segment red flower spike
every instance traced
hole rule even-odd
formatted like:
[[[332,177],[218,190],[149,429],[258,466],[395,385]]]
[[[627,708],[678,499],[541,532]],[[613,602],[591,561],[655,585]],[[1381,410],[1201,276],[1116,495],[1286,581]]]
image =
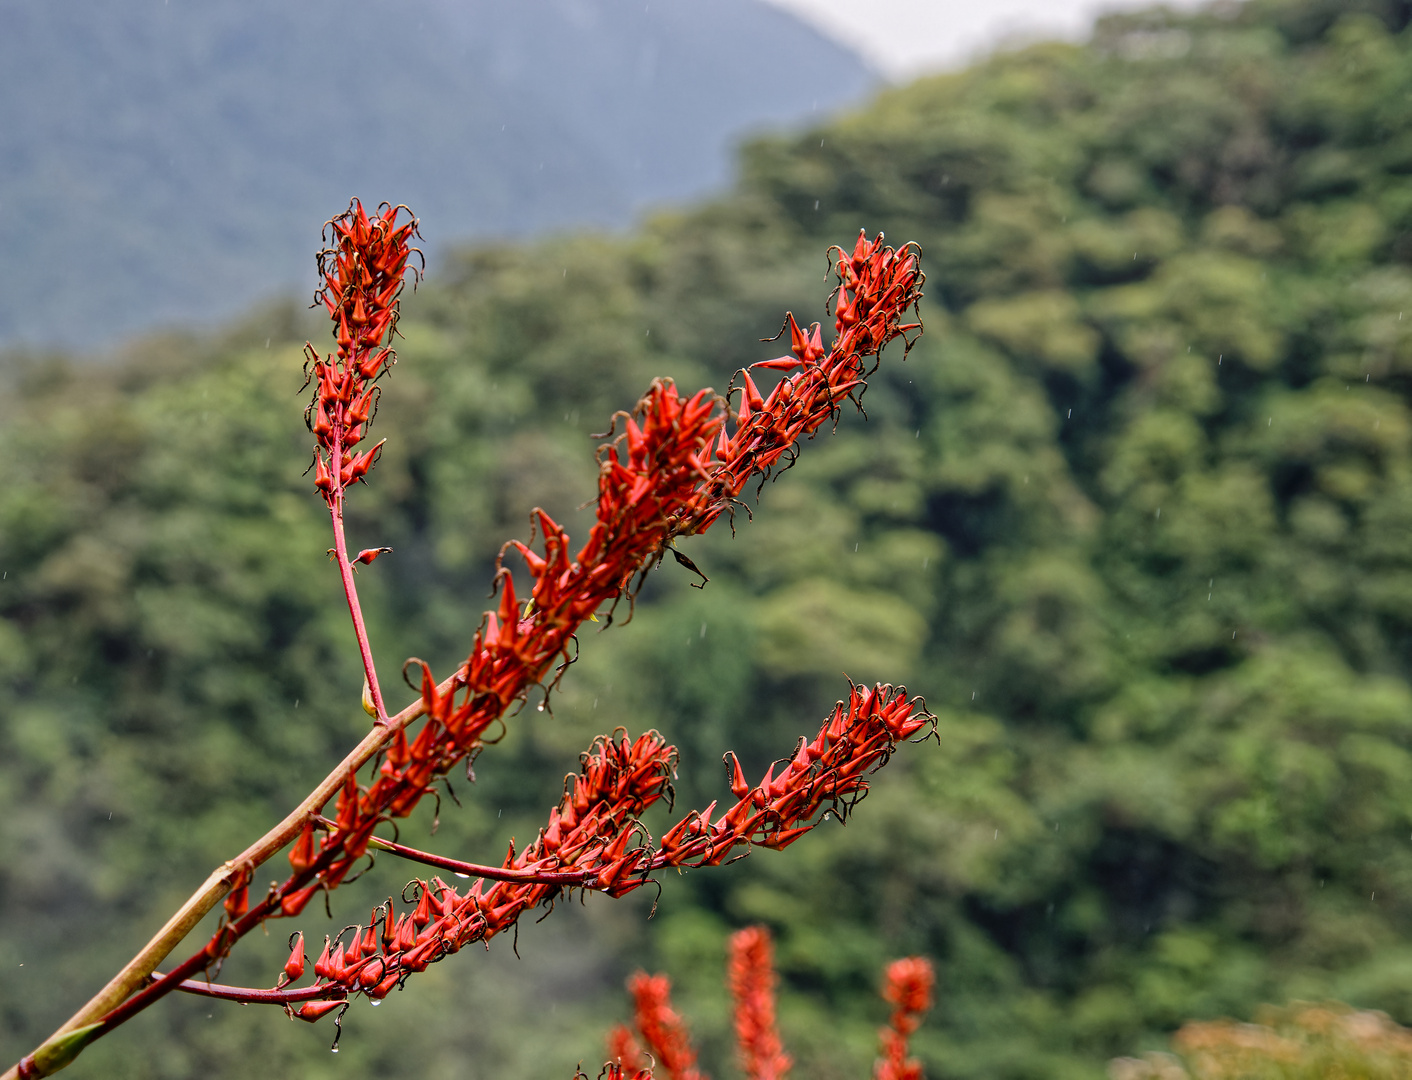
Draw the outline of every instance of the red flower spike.
[[[775,1024],[774,989],[776,982],[769,931],[761,925],[739,931],[730,937],[727,981],[734,1003],[734,1024],[739,1064],[749,1080],[781,1080],[791,1067],[791,1060],[782,1050]],[[895,1006],[890,1027],[881,1031],[884,1055],[875,1066],[875,1080],[923,1080],[919,1061],[907,1058],[907,1039],[919,1027],[921,1014],[930,1008],[934,975],[930,962],[920,956],[894,961],[887,969],[883,997]],[[674,1079],[681,1076],[699,1077],[683,1019],[670,1007],[670,983],[664,975],[651,976],[638,972],[627,983],[634,1000],[635,1021],[652,1051],[657,1054]],[[608,1034],[610,1061],[599,1076],[618,1080],[642,1063],[642,1052],[628,1030],[618,1024]],[[574,1080],[587,1080],[580,1071]]]
[[[883,996],[885,1000],[897,1007],[899,1017],[905,1016],[906,1031],[910,1034],[920,1023],[919,1016],[931,1008],[935,975],[930,961],[923,957],[911,957],[894,961],[887,969]],[[900,1029],[904,1021],[900,1020],[894,1024]]]
[[[753,926],[739,931],[730,937],[727,981],[734,1003],[734,1024],[741,1067],[750,1080],[779,1080],[786,1075],[793,1062],[784,1052],[775,1023],[775,987],[777,979],[773,965],[773,950],[769,932],[764,926]]]
[[[665,1071],[669,1080],[703,1080],[702,1075],[695,1067],[696,1059],[684,1021],[670,1004],[670,980],[664,975],[651,976],[639,971],[628,980],[628,989],[634,1000],[634,1017],[637,1028],[648,1050]]]
[[[923,957],[910,957],[894,961],[887,969],[882,996],[894,1007],[889,1026],[880,1031],[882,1055],[876,1064],[874,1073],[876,1080],[922,1080],[923,1076],[920,1061],[907,1058],[909,1037],[920,1027],[920,1016],[931,1008],[934,972],[930,961]]]
[[[808,830],[825,807],[842,815],[867,789],[865,774],[889,756],[896,738],[914,736],[930,719],[899,689],[883,686],[868,690],[857,686],[826,720],[817,739],[769,771],[765,782],[752,788],[713,823],[714,804],[677,822],[656,847],[637,821],[644,810],[669,792],[677,754],[655,731],[631,740],[624,735],[596,739],[541,833],[520,852],[512,846],[503,864],[506,871],[525,876],[515,880],[477,882],[463,895],[439,878],[423,883],[414,912],[401,914],[389,935],[392,910],[375,911],[368,926],[354,935],[345,949],[333,945],[314,967],[331,996],[344,998],[358,991],[372,994],[471,942],[485,940],[512,927],[521,914],[571,886],[594,888],[619,896],[642,886],[653,871],[672,866],[718,865],[740,848],[755,844],[783,847]],[[679,1053],[674,1077],[696,1077],[690,1062]],[[449,695],[435,702],[443,717],[455,710]],[[658,1032],[679,1050],[690,1045]],[[426,728],[415,742],[431,744]],[[781,1069],[777,1054],[762,1057]],[[733,785],[743,786],[743,777],[731,776]]]
[[[315,484],[332,509],[346,486],[363,478],[376,461],[377,447],[354,458],[348,452],[366,433],[361,426],[369,422],[374,399],[372,383],[396,361],[393,351],[382,343],[395,330],[400,304],[399,296],[412,252],[409,241],[417,235],[415,218],[398,223],[404,208],[385,208],[372,219],[355,199],[344,214],[326,224],[324,234],[333,244],[319,254],[318,265],[323,284],[315,297],[325,304],[334,323],[337,353],[324,358],[308,344],[316,390],[311,412],[311,429],[318,443]]]

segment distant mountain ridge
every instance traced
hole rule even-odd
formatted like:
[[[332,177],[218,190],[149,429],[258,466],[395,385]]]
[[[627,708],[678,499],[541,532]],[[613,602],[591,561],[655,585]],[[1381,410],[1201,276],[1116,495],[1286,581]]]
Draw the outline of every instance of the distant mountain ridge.
[[[0,107],[0,344],[97,346],[147,326],[226,317],[261,297],[311,285],[315,227],[354,196],[403,200],[416,209],[433,244],[473,237],[511,237],[569,225],[624,225],[646,205],[698,196],[726,180],[733,141],[752,129],[790,124],[859,99],[877,80],[859,58],[762,0],[521,0],[509,5],[486,0],[253,0],[237,4],[164,0],[73,0],[52,4],[0,0]]]

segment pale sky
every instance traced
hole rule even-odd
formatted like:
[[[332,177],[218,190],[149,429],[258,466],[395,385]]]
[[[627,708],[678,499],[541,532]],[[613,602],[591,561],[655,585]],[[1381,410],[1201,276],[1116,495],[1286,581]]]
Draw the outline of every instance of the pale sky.
[[[794,12],[838,40],[850,44],[869,59],[886,77],[899,80],[927,71],[958,67],[1008,40],[1051,38],[1083,40],[1097,15],[1116,10],[1154,6],[1152,0],[768,0],[775,5]],[[1190,8],[1199,6],[1198,0],[1167,0],[1168,6]]]

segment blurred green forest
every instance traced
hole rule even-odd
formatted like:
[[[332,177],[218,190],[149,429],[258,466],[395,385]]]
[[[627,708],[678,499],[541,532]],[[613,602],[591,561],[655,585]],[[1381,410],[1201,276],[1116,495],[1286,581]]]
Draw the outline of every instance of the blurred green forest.
[[[1086,46],[1040,45],[894,91],[817,129],[748,145],[730,195],[615,236],[578,236],[459,252],[405,302],[405,340],[376,425],[389,444],[371,486],[352,500],[351,544],[397,549],[360,576],[385,683],[413,653],[445,673],[468,649],[499,546],[542,504],[582,536],[595,475],[590,437],[659,375],[722,388],[737,366],[770,356],[783,311],[822,319],[827,245],[877,230],[924,246],[926,334],[905,364],[888,355],[864,402],[762,494],[754,520],[682,544],[713,580],[702,592],[673,564],[654,572],[632,623],[587,636],[550,714],[527,708],[432,827],[429,804],[401,831],[433,849],[487,862],[533,831],[594,733],[657,726],[683,750],[677,813],[726,792],[720,754],[732,747],[757,771],[815,726],[851,678],[904,681],[940,714],[941,745],[904,748],[846,830],[828,826],[786,851],[666,881],[661,897],[567,905],[510,941],[439,964],[378,1010],[355,1005],[337,1058],[325,1031],[258,1009],[168,1000],[84,1053],[74,1077],[565,1076],[602,1058],[601,1030],[628,1013],[621,979],[637,965],[671,972],[713,1074],[732,1074],[721,972],[725,934],[752,920],[774,928],[782,976],[781,1025],[800,1077],[865,1078],[885,1008],[874,993],[886,958],[921,951],[939,966],[938,1006],[914,1043],[931,1078],[1098,1078],[1108,1057],[1156,1048],[1186,1019],[1252,1015],[1260,1002],[1333,997],[1412,1022],[1412,38],[1408,3],[1263,0],[1186,15],[1158,12],[1106,18]],[[0,1055],[13,1061],[87,998],[209,870],[276,821],[365,729],[357,666],[300,420],[300,345],[328,331],[294,304],[263,309],[219,336],[141,340],[110,370],[12,354],[0,378],[0,680]],[[226,966],[229,981],[271,984],[290,929],[326,930],[313,907]],[[384,859],[368,881],[335,894],[332,928],[356,919],[414,874]]]

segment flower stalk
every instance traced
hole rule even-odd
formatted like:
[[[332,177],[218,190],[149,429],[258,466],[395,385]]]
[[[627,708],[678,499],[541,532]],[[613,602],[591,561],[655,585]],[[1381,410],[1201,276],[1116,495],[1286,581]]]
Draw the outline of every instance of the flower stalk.
[[[282,1005],[302,1019],[317,1020],[360,993],[376,1000],[432,962],[511,927],[522,912],[574,886],[624,896],[667,866],[718,865],[740,849],[787,846],[818,824],[826,808],[843,815],[867,791],[866,775],[932,719],[901,687],[853,688],[815,739],[752,788],[731,756],[733,807],[712,819],[714,805],[686,816],[654,842],[638,819],[644,808],[669,795],[676,751],[658,736],[601,738],[583,758],[583,769],[536,841],[495,868],[420,853],[374,836],[379,825],[411,813],[440,777],[484,746],[486,732],[537,685],[551,691],[571,660],[576,631],[588,619],[611,616],[667,552],[692,568],[673,543],[733,514],[747,485],[791,466],[800,444],[860,395],[883,347],[899,337],[909,349],[921,323],[903,321],[922,296],[918,252],[861,235],[851,253],[835,248],[834,344],[825,350],[817,323],[807,333],[788,315],[791,354],[753,366],[784,375],[767,396],[744,370],[723,398],[706,389],[684,399],[669,380],[656,380],[633,411],[616,416],[600,451],[596,522],[576,551],[566,531],[540,509],[533,516],[540,550],[515,540],[506,545],[528,568],[530,605],[523,608],[512,570],[498,562],[499,606],[483,618],[466,661],[440,682],[420,660],[420,698],[389,717],[374,663],[352,569],[390,550],[374,547],[350,559],[343,520],[347,492],[375,466],[382,442],[360,451],[394,356],[391,346],[417,223],[398,206],[368,215],[357,201],[325,227],[331,243],[318,257],[323,284],[316,296],[330,312],[338,348],[327,356],[307,345],[306,383],[315,386],[305,419],[315,437],[314,486],[329,508],[338,568],[360,653],[374,729],[275,829],[215,871],[137,956],[52,1037],[0,1079],[27,1080],[62,1069],[84,1046],[175,989]],[[298,916],[316,895],[336,890],[370,848],[478,878],[464,894],[439,879],[414,882],[415,908],[397,915],[390,900],[346,944],[332,940],[314,965],[314,987],[289,987],[304,972],[302,950],[272,990],[213,989],[191,977],[218,964],[241,937],[271,919]],[[160,976],[155,969],[222,899],[226,918],[202,948]],[[249,889],[256,868],[288,846],[291,874],[252,904]],[[366,785],[357,776],[369,762],[376,768]]]

